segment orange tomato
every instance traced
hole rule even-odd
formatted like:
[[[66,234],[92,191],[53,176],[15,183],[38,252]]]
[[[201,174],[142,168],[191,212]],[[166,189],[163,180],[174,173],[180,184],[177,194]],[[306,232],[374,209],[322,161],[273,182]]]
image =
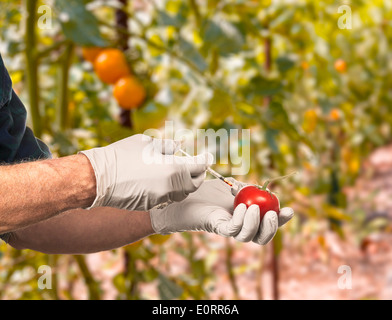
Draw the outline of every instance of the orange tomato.
[[[130,70],[123,52],[118,49],[109,48],[102,51],[96,58],[94,62],[94,69],[98,77],[104,82],[108,84],[113,84],[117,82],[121,78],[125,76],[130,75]]]
[[[347,64],[345,60],[341,59],[337,59],[334,64],[334,66],[335,70],[336,70],[341,73],[345,72],[347,69]]]
[[[309,133],[313,132],[316,128],[318,120],[318,116],[316,110],[314,109],[310,109],[305,112],[302,126],[303,130],[307,133]]]
[[[329,116],[329,118],[334,121],[336,121],[340,119],[340,113],[339,109],[335,108],[334,108],[330,111]]]
[[[119,105],[124,109],[134,109],[141,105],[146,97],[146,92],[144,88],[135,77],[131,76],[126,76],[121,78],[116,82],[114,87],[113,94]]]
[[[355,157],[349,162],[348,167],[348,169],[351,174],[357,174],[361,167],[361,161],[359,157]]]
[[[104,48],[98,47],[83,47],[82,50],[82,55],[85,60],[90,62],[93,63],[98,55],[104,50]]]
[[[309,63],[306,61],[302,61],[301,64],[301,68],[304,70],[308,70],[309,68]]]
[[[359,153],[351,150],[347,148],[346,148],[342,150],[342,158],[344,162],[346,165],[347,169],[350,174],[357,174],[359,171],[361,167],[361,159]]]

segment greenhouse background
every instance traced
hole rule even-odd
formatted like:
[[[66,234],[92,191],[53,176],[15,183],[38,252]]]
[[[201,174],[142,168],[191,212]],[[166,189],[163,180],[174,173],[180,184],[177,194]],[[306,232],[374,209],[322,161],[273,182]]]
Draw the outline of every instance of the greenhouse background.
[[[52,255],[29,250],[17,250],[0,242],[0,299],[312,299],[392,299],[392,196],[392,185],[388,179],[392,171],[392,4],[388,1],[353,1],[151,0],[87,1],[27,0],[0,2],[0,53],[10,74],[14,89],[27,108],[29,125],[37,136],[49,145],[54,157],[64,157],[85,149],[107,145],[131,135],[151,129],[163,130],[170,123],[177,129],[250,130],[249,173],[233,177],[248,184],[294,172],[298,174],[272,185],[282,203],[293,208],[296,214],[265,247],[199,232],[186,232],[166,236],[154,235],[119,249],[84,255]],[[123,102],[122,92],[107,81],[113,66],[94,67],[94,49],[105,50],[110,48],[122,53],[132,78],[135,101],[129,105]],[[212,168],[224,175],[231,175],[232,165],[219,162],[219,156]],[[51,272],[51,289],[39,287],[44,270]],[[240,153],[246,148],[238,145]]]

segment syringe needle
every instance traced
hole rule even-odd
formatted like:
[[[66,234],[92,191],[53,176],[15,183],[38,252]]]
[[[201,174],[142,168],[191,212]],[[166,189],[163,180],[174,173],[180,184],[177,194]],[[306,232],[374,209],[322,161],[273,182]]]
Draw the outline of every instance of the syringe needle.
[[[207,170],[209,172],[214,176],[219,179],[221,180],[230,186],[233,186],[233,184],[224,177],[212,169],[208,167]]]
[[[209,167],[208,166],[207,171],[215,177],[221,180],[227,184],[232,187],[234,185],[231,182],[214,170]],[[192,156],[188,154],[188,153],[181,149],[178,150],[183,154],[188,157],[192,157]]]

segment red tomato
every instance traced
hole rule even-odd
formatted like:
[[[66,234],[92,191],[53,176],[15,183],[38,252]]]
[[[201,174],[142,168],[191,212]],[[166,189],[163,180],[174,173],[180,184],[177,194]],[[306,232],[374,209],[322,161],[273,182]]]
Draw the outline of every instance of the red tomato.
[[[266,190],[262,190],[261,188],[254,186],[246,186],[239,191],[236,196],[234,202],[234,207],[235,209],[240,203],[244,203],[248,207],[254,204],[258,205],[260,209],[260,218],[262,219],[268,211],[272,210],[279,214],[280,208],[279,201],[277,197],[272,193]]]

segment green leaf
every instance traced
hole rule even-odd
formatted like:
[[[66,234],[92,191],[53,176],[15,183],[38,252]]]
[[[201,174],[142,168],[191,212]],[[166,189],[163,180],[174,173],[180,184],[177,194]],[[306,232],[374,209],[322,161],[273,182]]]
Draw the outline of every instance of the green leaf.
[[[218,49],[214,48],[213,48],[211,52],[211,54],[210,65],[209,70],[211,74],[215,74],[218,70],[220,65],[220,57]]]
[[[244,102],[241,101],[236,103],[236,109],[248,115],[254,116],[256,113],[255,109],[254,107],[250,105],[245,102]]]
[[[58,16],[64,33],[66,37],[78,45],[103,47],[108,45],[106,42],[101,36],[99,29],[98,22],[94,15],[86,9],[83,1],[73,0],[55,0],[55,7],[58,12]]]
[[[120,273],[113,277],[113,278],[112,282],[115,287],[117,290],[117,291],[121,293],[126,291],[126,283],[124,275],[121,273]]]
[[[143,271],[142,272],[142,276],[144,281],[149,282],[150,282],[156,279],[159,275],[158,271],[154,269],[150,268]]]
[[[167,12],[161,10],[157,10],[157,20],[159,25],[166,26],[173,26],[177,28],[180,28],[186,21],[185,17],[179,14],[175,15],[170,15],[166,13]]]
[[[270,127],[274,129],[279,130],[286,131],[290,129],[295,131],[295,127],[293,126],[289,120],[288,114],[284,108],[281,103],[275,101],[269,104],[266,114],[265,112],[265,118]]]
[[[293,60],[287,57],[283,56],[276,58],[276,63],[279,71],[280,73],[284,73],[286,72],[293,67],[294,67],[295,63]]]
[[[202,282],[206,275],[205,261],[203,259],[199,259],[197,260],[193,260],[191,264],[192,272],[194,276],[198,279],[200,283]]]
[[[346,214],[345,212],[338,208],[334,206],[324,203],[322,206],[322,208],[326,216],[333,219],[340,221],[344,220],[349,221],[352,219],[350,215]]]
[[[275,137],[278,133],[278,131],[285,133],[289,138],[293,140],[302,142],[309,146],[313,150],[314,147],[311,141],[305,136],[300,134],[297,130],[294,124],[291,122],[285,109],[281,103],[276,101],[272,101],[268,107],[266,112],[262,115],[268,127],[266,134],[267,141],[274,152],[279,149],[275,144]]]
[[[73,154],[77,152],[77,148],[76,147],[72,142],[69,135],[66,133],[58,131],[53,134],[53,138],[52,143],[58,147],[58,153],[63,156]]]
[[[295,13],[295,10],[293,9],[289,9],[285,8],[279,15],[270,22],[270,28],[273,29],[287,25],[293,18]]]
[[[100,129],[103,134],[105,139],[108,143],[112,143],[125,138],[128,137],[133,134],[133,131],[126,127],[121,126],[120,124],[114,121],[100,121],[99,126]]]
[[[214,47],[222,56],[226,56],[230,54],[237,53],[241,50],[245,42],[243,36],[236,26],[227,21],[223,20],[217,21],[209,20],[205,20],[201,32],[201,36],[204,40],[203,51],[209,53]]]
[[[278,152],[279,154],[279,148],[276,142],[276,137],[278,133],[278,131],[270,128],[267,128],[265,132],[265,137],[267,142],[273,153],[277,154]]]
[[[8,43],[7,54],[12,57],[19,53],[23,50],[23,43],[19,41],[9,41]]]
[[[161,104],[154,101],[150,101],[144,106],[133,111],[131,115],[134,126],[135,132],[139,133],[143,133],[145,131],[149,129],[157,129],[164,125],[165,120],[168,113],[168,108]]]
[[[223,123],[226,119],[228,117],[231,115],[233,108],[232,102],[230,97],[225,93],[219,90],[215,90],[213,96],[209,102],[208,106],[211,116],[211,122],[216,125],[219,125]]]
[[[283,234],[281,230],[279,229],[278,229],[273,239],[273,243],[274,255],[277,256],[279,255],[283,248]]]
[[[183,57],[190,61],[191,63],[201,71],[205,71],[207,68],[207,64],[203,57],[195,47],[190,43],[181,37],[179,39],[179,48]]]
[[[177,298],[182,294],[183,290],[183,289],[171,280],[164,275],[163,274],[159,274],[158,278],[159,278],[158,290],[159,292],[160,298],[164,300],[168,300]]]
[[[269,96],[272,95],[279,93],[281,91],[282,87],[281,81],[277,79],[267,79],[259,75],[252,79],[244,90],[245,94],[251,97],[255,95]]]

